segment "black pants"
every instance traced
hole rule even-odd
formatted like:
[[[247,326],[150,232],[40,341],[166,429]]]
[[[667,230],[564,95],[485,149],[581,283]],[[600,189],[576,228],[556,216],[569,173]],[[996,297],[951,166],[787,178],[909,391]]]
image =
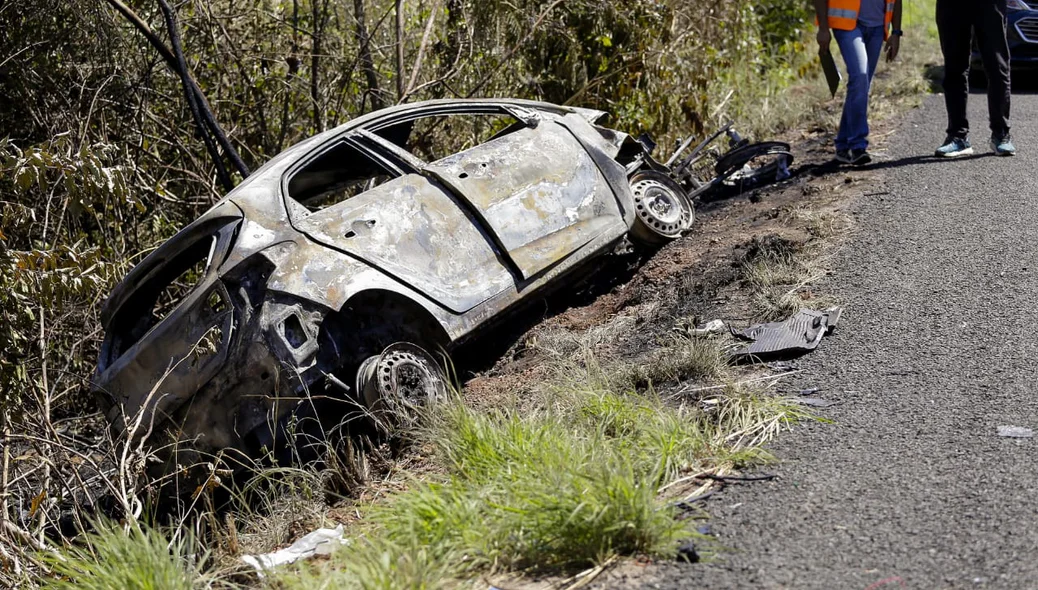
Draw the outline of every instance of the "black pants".
[[[976,36],[988,82],[988,100],[990,128],[994,137],[1001,137],[1009,134],[1010,90],[1009,50],[1006,35],[1006,0],[937,0],[936,18],[945,65],[944,90],[949,122],[947,132],[949,136],[965,138],[969,130],[967,115],[968,79],[971,51],[971,34]]]

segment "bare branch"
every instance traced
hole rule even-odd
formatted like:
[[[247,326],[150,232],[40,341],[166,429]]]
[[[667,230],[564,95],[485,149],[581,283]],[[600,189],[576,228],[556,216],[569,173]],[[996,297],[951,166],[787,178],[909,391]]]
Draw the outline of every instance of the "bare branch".
[[[224,152],[244,179],[251,173],[215,119],[211,107],[190,71],[185,71],[191,90],[198,101],[207,127],[219,143]],[[106,0],[114,9],[125,17],[150,43],[174,72],[179,72],[178,61],[174,53],[140,17],[120,0]]]
[[[396,28],[396,77],[397,95],[398,101],[402,100],[405,93],[404,80],[405,75],[404,68],[404,24],[403,0],[395,0]]]
[[[508,62],[512,57],[529,39],[537,30],[545,19],[553,9],[562,4],[566,0],[555,0],[540,14],[533,24],[530,29],[504,56],[469,92],[465,97],[471,97],[483,89],[483,88],[501,68],[504,64]]]
[[[185,57],[182,50],[178,27],[172,9],[166,0],[157,0],[163,13],[177,65],[175,70],[181,78],[186,99],[200,135],[216,166],[217,174],[220,181],[228,191],[235,187],[229,175],[218,151],[201,112],[199,105],[198,94],[192,84],[192,80],[189,75]]]
[[[410,79],[407,86],[407,90],[401,98],[401,102],[406,98],[414,94],[414,90],[422,65],[425,53],[429,45],[437,11],[438,3],[434,0],[430,10],[430,14],[425,27],[415,62],[412,68]]]

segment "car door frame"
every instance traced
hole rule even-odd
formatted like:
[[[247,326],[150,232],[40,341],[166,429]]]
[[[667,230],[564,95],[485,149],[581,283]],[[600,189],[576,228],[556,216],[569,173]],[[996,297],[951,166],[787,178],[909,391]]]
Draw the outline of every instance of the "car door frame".
[[[584,259],[580,254],[597,243],[602,232],[592,236],[551,263],[530,274],[521,268],[510,250],[502,240],[494,226],[461,187],[450,179],[434,173],[430,168],[434,162],[427,162],[391,140],[377,134],[378,131],[404,123],[430,117],[458,115],[510,115],[530,129],[545,124],[557,124],[573,141],[574,145],[588,156],[601,178],[602,184],[612,193],[612,201],[618,209],[616,229],[617,239],[627,232],[626,221],[627,211],[622,199],[616,194],[615,179],[603,168],[599,157],[575,131],[565,116],[549,119],[534,109],[509,103],[487,102],[450,105],[435,105],[425,109],[418,109],[369,122],[357,130],[372,144],[405,162],[418,173],[439,184],[453,193],[457,202],[464,207],[470,218],[478,222],[481,232],[493,242],[515,276],[517,290],[522,290],[525,285],[533,283],[542,275],[561,265],[565,266],[570,259]],[[485,144],[501,136],[495,136],[477,145]]]

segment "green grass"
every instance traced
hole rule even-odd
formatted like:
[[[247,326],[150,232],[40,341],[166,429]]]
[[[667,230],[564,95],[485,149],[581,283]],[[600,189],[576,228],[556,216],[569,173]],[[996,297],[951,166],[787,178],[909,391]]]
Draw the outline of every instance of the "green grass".
[[[774,135],[793,128],[802,127],[814,121],[828,97],[824,82],[819,79],[820,68],[812,32],[784,53],[738,61],[719,71],[710,88],[709,94],[715,98],[710,118],[715,128],[732,121],[739,132],[757,141],[773,139]]]
[[[903,2],[902,28],[907,31],[912,31],[921,36],[935,41],[939,38],[936,23],[936,0],[916,0]]]
[[[96,531],[85,536],[79,542],[59,555],[51,554],[45,557],[52,572],[51,576],[44,579],[43,588],[57,590],[110,590],[116,588],[123,590],[192,590],[196,588],[211,587],[216,582],[203,572],[204,555],[190,554],[196,548],[188,538],[171,542],[159,530],[133,527],[127,532],[114,523],[103,522],[98,524]]]
[[[454,403],[436,410],[424,438],[435,447],[435,460],[446,474],[435,481],[412,481],[407,489],[369,507],[352,544],[324,568],[310,568],[278,578],[285,587],[406,588],[436,588],[483,573],[510,572],[568,572],[603,562],[616,555],[672,556],[680,541],[697,535],[687,522],[677,520],[659,490],[685,473],[762,459],[763,455],[747,449],[802,416],[779,398],[732,389],[695,405],[672,406],[651,395],[556,390],[536,409],[479,412]]]

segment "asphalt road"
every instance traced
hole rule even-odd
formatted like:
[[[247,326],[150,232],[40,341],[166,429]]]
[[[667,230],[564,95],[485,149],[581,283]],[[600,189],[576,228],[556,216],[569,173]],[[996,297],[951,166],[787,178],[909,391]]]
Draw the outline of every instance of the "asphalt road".
[[[842,298],[845,311],[837,332],[798,364],[805,371],[791,379],[791,388],[822,387],[818,395],[840,403],[821,412],[835,423],[804,425],[781,437],[771,448],[783,461],[766,469],[780,476],[772,482],[730,486],[706,507],[714,515],[713,532],[729,550],[715,564],[680,567],[659,586],[687,588],[818,588],[835,589],[1038,588],[1038,439],[1004,439],[996,433],[1001,424],[1038,429],[1038,94],[1014,96],[1012,125],[1019,156],[1010,159],[990,156],[984,96],[972,95],[970,109],[977,157],[943,162],[928,157],[944,137],[945,118],[942,96],[929,96],[923,107],[910,114],[891,143],[887,161],[879,163],[883,195],[860,198],[855,206],[858,229],[835,263],[828,290]]]

